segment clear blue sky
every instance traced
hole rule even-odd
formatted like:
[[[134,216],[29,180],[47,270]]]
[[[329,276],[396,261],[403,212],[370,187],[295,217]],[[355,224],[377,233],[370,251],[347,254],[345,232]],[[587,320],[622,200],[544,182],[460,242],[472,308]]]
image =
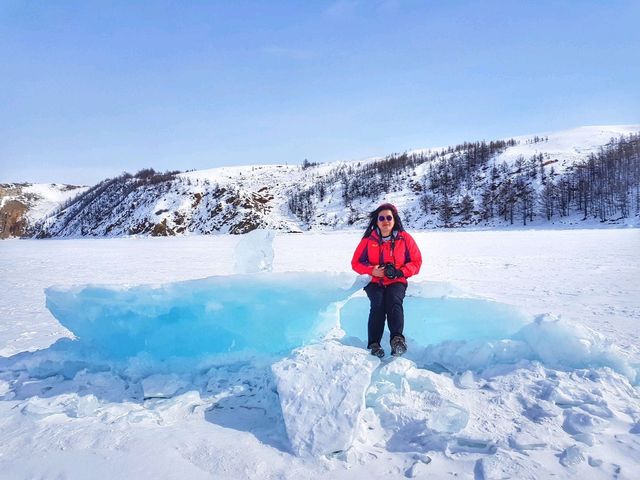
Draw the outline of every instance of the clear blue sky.
[[[104,178],[149,166],[158,170],[204,168],[227,165],[356,159],[417,148],[557,130],[584,125],[640,123],[640,0],[472,1],[350,0],[338,1],[44,1],[0,0],[0,181],[94,183]]]

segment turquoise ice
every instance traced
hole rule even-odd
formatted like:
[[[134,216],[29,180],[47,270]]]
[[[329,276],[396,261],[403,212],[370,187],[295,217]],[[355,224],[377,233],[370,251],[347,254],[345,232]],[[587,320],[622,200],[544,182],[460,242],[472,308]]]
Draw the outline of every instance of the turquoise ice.
[[[156,358],[185,357],[250,350],[265,353],[285,352],[312,341],[322,339],[333,327],[340,326],[348,336],[355,336],[365,343],[367,336],[368,299],[360,294],[354,295],[367,282],[350,274],[310,273],[265,273],[219,276],[154,286],[83,286],[71,288],[50,288],[46,290],[47,306],[56,318],[77,337],[77,341],[115,358],[133,356],[143,352]],[[423,346],[449,340],[471,340],[481,338],[503,338],[516,332],[529,319],[511,306],[470,298],[409,296],[405,301],[407,335]]]
[[[532,319],[513,306],[482,299],[444,296],[433,297],[407,296],[404,301],[405,323],[405,335],[422,346],[437,344],[445,341],[505,338],[511,336]],[[341,312],[341,325],[346,334],[367,341],[367,320],[369,305],[367,297],[355,297],[346,303]]]
[[[249,350],[264,353],[287,352],[293,348],[322,337],[336,325],[335,302],[346,298],[359,288],[351,274],[305,273],[256,273],[241,275],[219,276],[155,286],[120,287],[116,286],[84,286],[72,288],[50,288],[46,289],[47,307],[60,322],[76,336],[77,341],[95,348],[102,353],[115,358],[129,357],[143,352],[155,358],[188,357]]]
[[[50,288],[46,290],[47,306],[56,318],[75,335],[77,351],[94,352],[104,359],[122,360],[141,355],[150,360],[182,359],[188,362],[213,355],[254,353],[272,355],[286,354],[297,347],[322,340],[330,333],[334,339],[344,332],[346,343],[366,348],[368,301],[361,289],[369,279],[346,273],[308,272],[262,272],[222,276],[151,286],[82,286],[70,288]],[[445,283],[423,282],[410,284],[405,301],[405,334],[409,343],[409,357],[423,366],[439,365],[451,371],[482,370],[496,365],[515,364],[521,361],[539,361],[553,368],[570,369],[608,366],[625,375],[633,382],[637,382],[637,366],[631,365],[621,352],[600,335],[582,326],[548,315],[533,317],[510,305],[465,295]],[[382,340],[388,343],[388,333]]]

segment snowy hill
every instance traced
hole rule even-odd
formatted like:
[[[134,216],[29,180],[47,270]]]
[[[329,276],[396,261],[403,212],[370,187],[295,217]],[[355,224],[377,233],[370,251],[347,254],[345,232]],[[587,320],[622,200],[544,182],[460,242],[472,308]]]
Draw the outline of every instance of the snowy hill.
[[[15,184],[0,184],[0,238],[6,238],[14,236],[22,236],[29,225],[35,223],[44,217],[63,202],[85,191],[88,187],[58,184],[31,184],[27,183]]]
[[[500,162],[505,161],[512,165],[518,157],[530,158],[535,155],[542,154],[546,160],[557,160],[555,167],[558,173],[563,173],[566,168],[592,154],[597,154],[602,146],[621,136],[626,136],[640,132],[640,125],[620,125],[618,126],[586,126],[558,132],[550,132],[541,134],[513,137],[519,143],[497,156],[496,161]],[[536,137],[540,140],[535,142]]]
[[[35,226],[34,232],[37,237],[102,236],[142,235],[165,236],[195,233],[225,233],[240,234],[259,228],[293,231],[298,230],[294,220],[283,217],[281,204],[286,180],[301,169],[297,167],[246,167],[224,168],[182,174],[177,172],[157,173],[148,168],[133,175],[127,174],[101,182],[67,204],[63,204],[54,214],[46,218]]]
[[[640,200],[637,187],[640,181],[640,125],[583,127],[560,132],[518,137],[511,139],[466,143],[445,148],[417,150],[359,161],[294,166],[276,165],[225,167],[199,171],[158,173],[150,169],[105,180],[62,206],[58,210],[32,227],[28,233],[39,238],[54,237],[149,235],[158,236],[220,233],[238,234],[261,228],[291,232],[360,228],[366,223],[368,212],[384,201],[391,201],[401,209],[406,226],[416,229],[470,226],[488,228],[516,225],[638,225]]]

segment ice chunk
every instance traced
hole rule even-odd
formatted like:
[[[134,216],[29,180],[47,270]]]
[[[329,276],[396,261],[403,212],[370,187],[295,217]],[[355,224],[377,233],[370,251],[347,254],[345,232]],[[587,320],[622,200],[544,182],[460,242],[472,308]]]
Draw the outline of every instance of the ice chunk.
[[[358,345],[366,343],[369,302],[363,292],[357,292],[366,282],[348,273],[317,273],[305,272],[263,273],[220,276],[156,286],[113,287],[95,286],[46,289],[47,306],[62,325],[74,333],[85,351],[94,352],[112,359],[122,359],[146,355],[152,367],[144,374],[161,373],[153,364],[159,360],[192,359],[210,355],[238,352],[285,353],[297,347],[343,331]],[[539,361],[552,368],[566,369],[610,367],[637,384],[639,378],[637,370],[616,346],[586,327],[547,315],[533,319],[512,306],[477,298],[448,296],[456,290],[445,285],[425,282],[410,285],[405,303],[405,334],[409,341],[409,357],[423,365],[430,365],[455,372],[478,371],[509,365]],[[78,362],[65,358],[40,365],[40,376],[61,374],[68,379],[87,366],[84,357],[78,356]],[[460,387],[473,387],[472,374],[460,378]]]
[[[524,431],[516,431],[509,439],[509,443],[511,447],[517,450],[531,450],[542,449],[547,447],[547,443],[536,435],[529,431]]]
[[[32,396],[20,403],[18,407],[23,414],[37,418],[43,418],[52,415],[62,414],[74,418],[92,416],[100,406],[100,402],[95,396],[91,394],[80,396],[75,393],[66,393],[55,396],[47,397]]]
[[[90,391],[101,398],[107,399],[112,401],[124,398],[128,398],[133,393],[130,389],[128,381],[114,371],[106,372],[94,372],[83,370],[74,376],[73,383],[78,392]]]
[[[468,411],[461,407],[449,402],[445,402],[428,418],[427,425],[432,431],[443,433],[453,433],[458,432],[464,428],[467,424],[469,419],[469,415]]]
[[[79,397],[77,405],[77,412],[76,410],[77,417],[86,417],[95,415],[96,411],[100,408],[100,403],[96,396],[92,394],[89,394],[84,396]]]
[[[438,364],[453,372],[461,372],[467,370],[480,370],[497,365],[506,364],[514,364],[524,359],[533,359],[534,355],[526,343],[507,339],[486,341],[479,340],[465,341],[448,341],[437,345],[429,346],[424,350],[421,360],[423,364]]]
[[[454,389],[453,380],[440,378],[435,373],[417,368],[413,362],[405,358],[398,358],[375,372],[372,384],[367,393],[367,405],[372,407],[380,419],[381,425],[387,429],[398,433],[397,439],[405,435],[409,438],[426,432],[447,434],[459,432],[468,424],[469,415],[468,411],[448,400],[441,394],[439,390]]]
[[[254,273],[265,271],[271,271],[274,257],[273,240],[275,235],[273,230],[269,230],[257,229],[241,236],[235,248],[234,257],[235,262],[234,271],[239,274]]]
[[[575,445],[565,449],[560,455],[559,461],[564,467],[574,466],[581,463],[585,460],[584,456],[579,448]]]
[[[456,379],[456,383],[459,388],[466,389],[472,389],[479,388],[479,385],[474,378],[473,371],[467,370]]]
[[[539,361],[553,368],[565,369],[609,367],[624,375],[634,384],[640,381],[638,371],[618,348],[601,335],[585,326],[546,314],[533,317],[525,314],[516,307],[480,298],[469,297],[452,287],[438,282],[410,283],[404,303],[405,319],[404,335],[409,339],[410,352],[417,346],[427,347],[413,356],[423,365],[439,365],[454,372],[477,371],[498,365],[517,364],[522,361]],[[366,341],[369,303],[363,292],[346,301],[341,313],[341,326],[347,336]]]
[[[421,345],[431,345],[454,340],[496,339],[507,338],[514,334],[524,325],[530,322],[531,318],[512,306],[482,299],[459,297],[444,297],[430,296],[428,282],[414,286],[412,283],[407,290],[407,296],[404,301],[405,323],[405,335]],[[367,340],[367,321],[369,309],[369,300],[363,295],[352,297],[343,307],[341,315],[341,326],[347,335]],[[444,288],[439,284],[433,287],[438,294]]]
[[[561,318],[546,314],[537,316],[534,322],[524,327],[513,338],[525,340],[537,359],[541,360],[544,364],[553,368],[590,368],[608,366],[626,376],[633,382],[637,382],[637,372],[627,361],[618,349],[601,334],[585,326],[576,323],[565,321]]]
[[[524,465],[507,452],[500,450],[495,454],[478,460],[478,466],[475,471],[479,473],[478,477],[487,480],[518,479],[528,479],[547,478],[550,476],[539,464],[532,468]]]
[[[365,392],[369,385],[373,370],[379,363],[378,359],[369,355],[366,350],[340,344],[332,340],[319,344],[311,345],[295,350],[291,356],[280,361],[272,366],[287,432],[293,452],[298,455],[321,455],[346,450],[353,442],[358,421],[365,405],[364,400]]]
[[[145,378],[141,381],[144,397],[145,399],[154,398],[169,398],[185,388],[189,385],[189,383],[175,374],[155,374]]]
[[[338,323],[338,311],[331,305],[348,297],[361,286],[350,273],[261,273],[242,275],[220,276],[156,286],[117,287],[97,286],[46,289],[47,306],[56,318],[82,342],[111,357],[122,358],[144,352],[156,360],[172,357],[195,357],[207,354],[249,350],[271,353],[286,352],[305,343],[321,337]]]
[[[586,434],[591,434],[600,431],[607,422],[600,418],[577,409],[572,409],[565,412],[565,419],[563,425],[563,429],[568,433],[573,435]]]
[[[507,338],[499,338],[488,340],[476,339],[454,341],[450,340],[434,345],[427,345],[420,355],[420,363],[427,365],[438,364],[451,371],[460,372],[467,370],[483,370],[497,365],[516,364],[523,361],[538,361],[551,368],[567,370],[586,368],[608,367],[627,377],[633,383],[637,383],[640,379],[637,369],[631,365],[623,352],[601,335],[585,326],[548,315],[540,315]],[[405,321],[405,335],[412,337],[411,327]]]

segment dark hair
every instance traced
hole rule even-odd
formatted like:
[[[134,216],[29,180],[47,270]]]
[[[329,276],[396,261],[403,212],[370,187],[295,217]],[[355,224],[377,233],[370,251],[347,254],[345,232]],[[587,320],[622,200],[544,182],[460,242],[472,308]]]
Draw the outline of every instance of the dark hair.
[[[393,232],[399,232],[404,231],[403,225],[396,207],[390,203],[383,203],[370,213],[370,218],[369,223],[362,238],[368,238],[374,230],[377,230],[377,222],[379,213],[384,210],[390,210],[394,218],[394,223]]]

